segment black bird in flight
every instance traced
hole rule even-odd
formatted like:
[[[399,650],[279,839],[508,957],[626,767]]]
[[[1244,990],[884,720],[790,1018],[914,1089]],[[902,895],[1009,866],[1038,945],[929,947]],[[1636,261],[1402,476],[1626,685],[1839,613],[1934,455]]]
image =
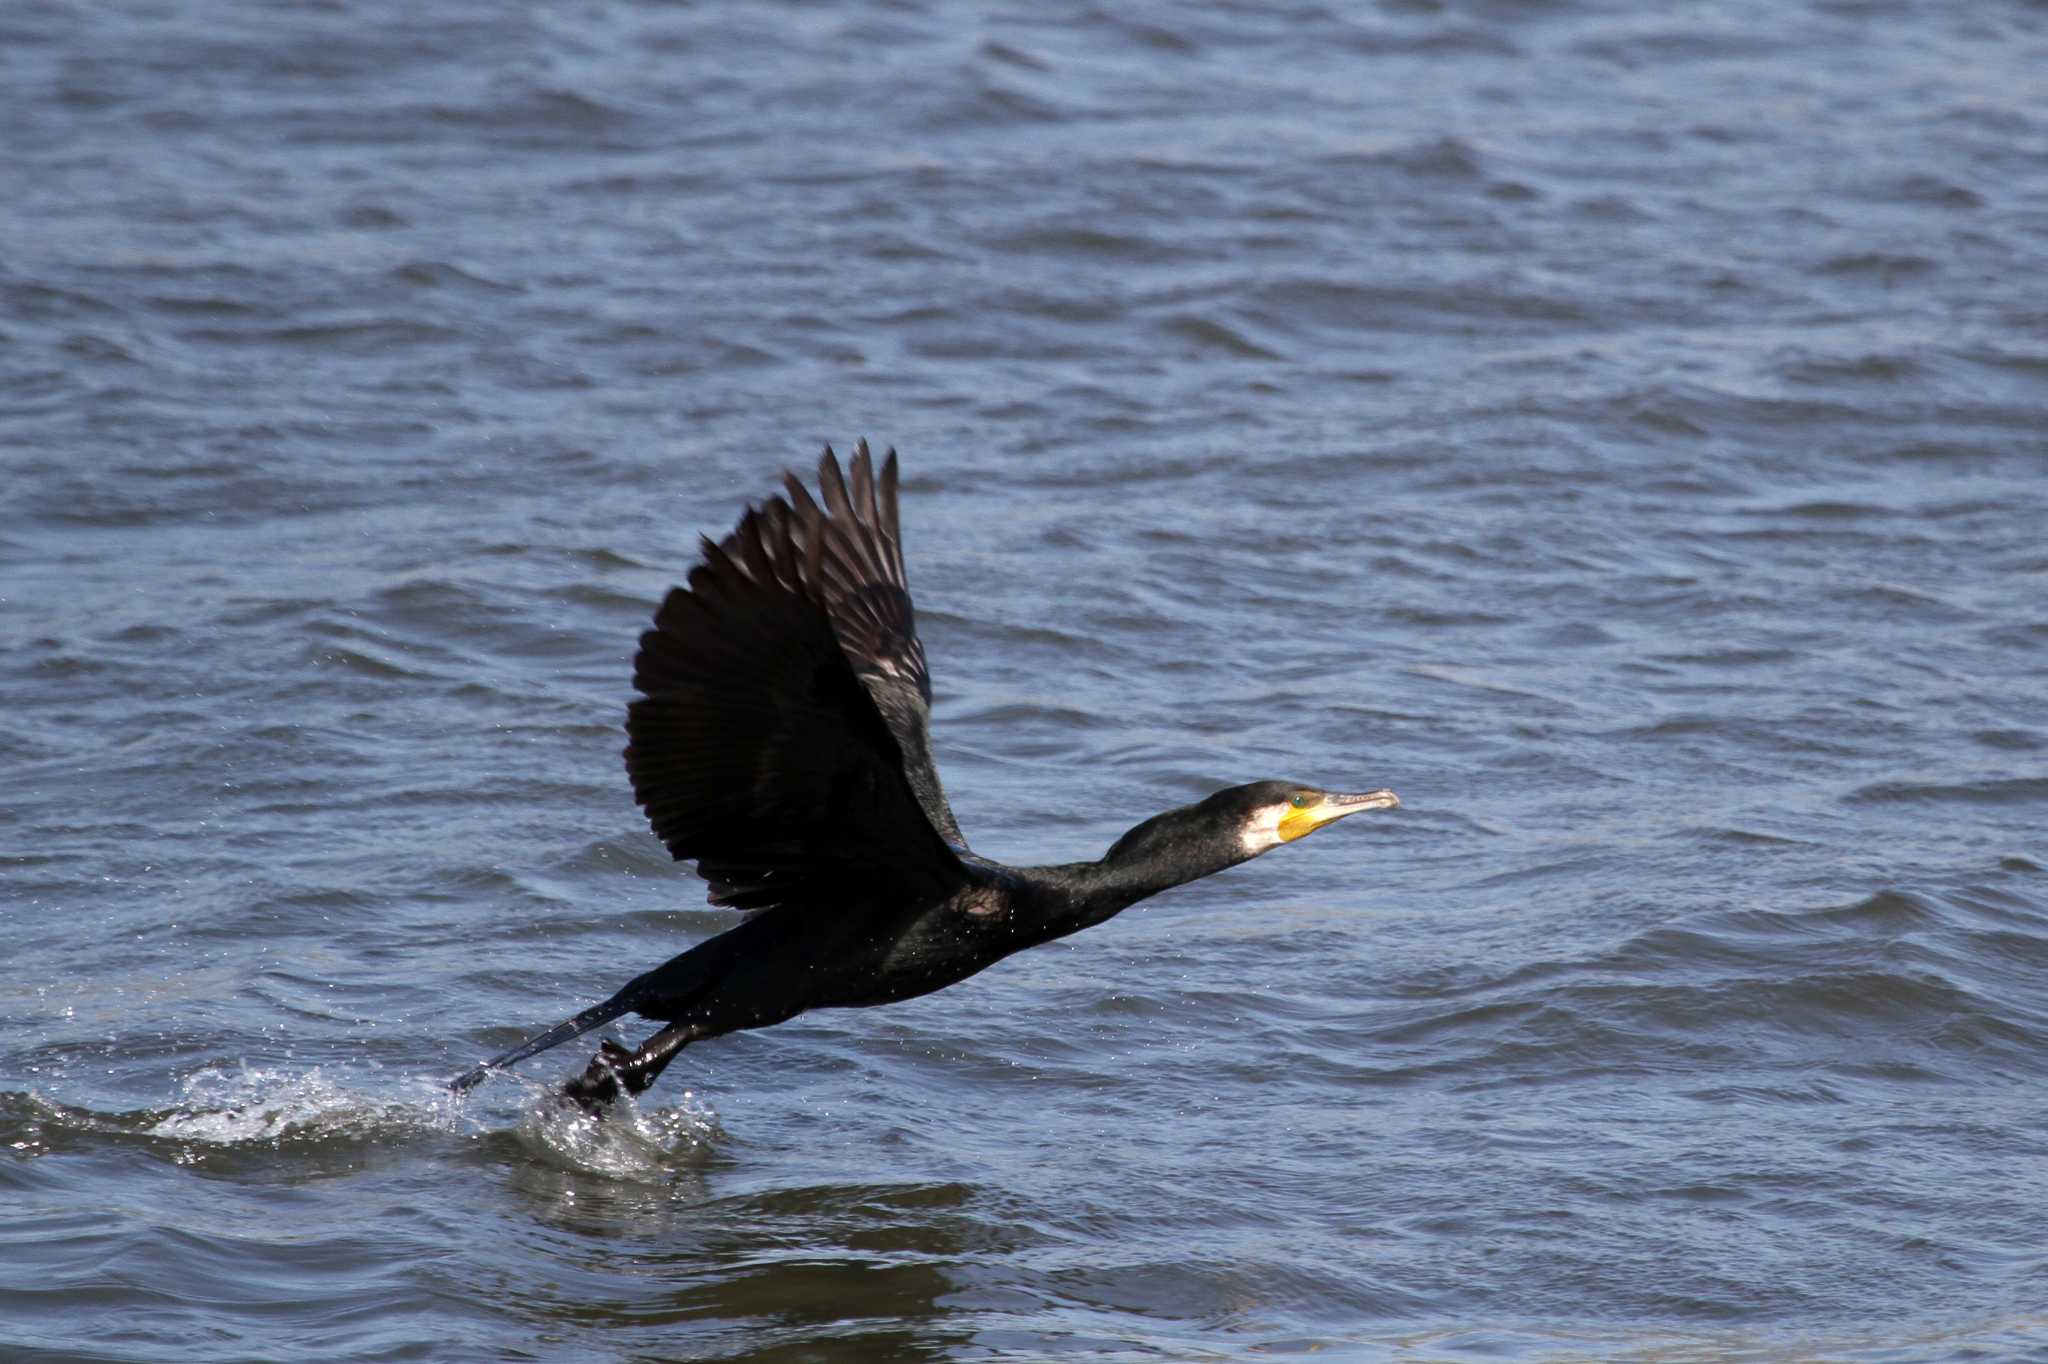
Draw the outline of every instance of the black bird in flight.
[[[454,1090],[631,1012],[665,1025],[635,1052],[610,1040],[563,1092],[592,1111],[648,1088],[685,1045],[724,1033],[782,1023],[811,1008],[881,1006],[955,984],[1014,953],[1104,922],[1138,900],[1240,863],[1350,814],[1398,805],[1391,789],[1348,795],[1277,780],[1232,787],[1137,824],[1096,860],[1040,867],[1006,867],[969,851],[932,765],[928,728],[931,687],[906,579],[897,504],[898,466],[891,450],[877,478],[864,440],[846,477],[829,446],[818,467],[822,506],[793,474],[722,541],[702,540],[702,561],[669,593],[639,644],[624,759],[637,801],[676,860],[695,860],[712,903],[748,912],[743,922],[630,981],[613,996],[453,1081]]]

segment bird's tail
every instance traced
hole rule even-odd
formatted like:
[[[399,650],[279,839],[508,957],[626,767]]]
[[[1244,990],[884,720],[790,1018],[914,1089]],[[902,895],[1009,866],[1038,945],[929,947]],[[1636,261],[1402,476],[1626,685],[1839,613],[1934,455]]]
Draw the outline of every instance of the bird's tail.
[[[481,1082],[492,1071],[506,1068],[536,1054],[571,1040],[632,1010],[640,1000],[642,992],[635,981],[610,999],[588,1009],[471,1070],[453,1081],[449,1088],[460,1094]]]

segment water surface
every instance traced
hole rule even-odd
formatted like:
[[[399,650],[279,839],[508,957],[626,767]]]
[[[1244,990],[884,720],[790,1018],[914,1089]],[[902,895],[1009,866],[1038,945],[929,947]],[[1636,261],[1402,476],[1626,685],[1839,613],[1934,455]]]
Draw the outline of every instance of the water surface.
[[[0,908],[0,1355],[34,1361],[751,1359],[1978,1360],[2044,1350],[2048,906],[2048,12],[2029,4],[1435,5],[1055,8],[333,4],[13,6],[0,23],[12,115],[0,130]],[[629,1119],[598,1129],[546,1104],[580,1047],[453,1102],[445,1079],[729,923],[643,829],[617,762],[633,641],[663,590],[780,470],[861,435],[903,450],[909,561],[937,687],[940,769],[976,848],[1020,863],[1089,856],[1154,811],[1253,777],[1399,789],[1404,801],[933,996],[694,1047]]]

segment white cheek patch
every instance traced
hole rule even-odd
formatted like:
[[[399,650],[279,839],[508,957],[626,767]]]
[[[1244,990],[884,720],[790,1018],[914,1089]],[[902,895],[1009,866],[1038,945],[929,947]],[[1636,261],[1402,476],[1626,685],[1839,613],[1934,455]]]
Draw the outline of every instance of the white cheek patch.
[[[1255,856],[1283,842],[1279,829],[1280,821],[1290,808],[1284,803],[1256,810],[1241,835],[1241,843],[1246,856]]]

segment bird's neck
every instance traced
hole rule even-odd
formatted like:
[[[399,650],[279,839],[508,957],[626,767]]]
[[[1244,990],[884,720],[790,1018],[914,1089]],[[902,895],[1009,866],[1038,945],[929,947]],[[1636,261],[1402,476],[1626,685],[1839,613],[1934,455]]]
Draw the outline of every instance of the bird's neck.
[[[1250,856],[1236,840],[1219,838],[1213,830],[1179,817],[1186,812],[1175,811],[1148,821],[1127,832],[1097,861],[1070,864],[1057,869],[1068,893],[1061,933],[1070,932],[1100,923],[1141,900],[1224,869]]]

